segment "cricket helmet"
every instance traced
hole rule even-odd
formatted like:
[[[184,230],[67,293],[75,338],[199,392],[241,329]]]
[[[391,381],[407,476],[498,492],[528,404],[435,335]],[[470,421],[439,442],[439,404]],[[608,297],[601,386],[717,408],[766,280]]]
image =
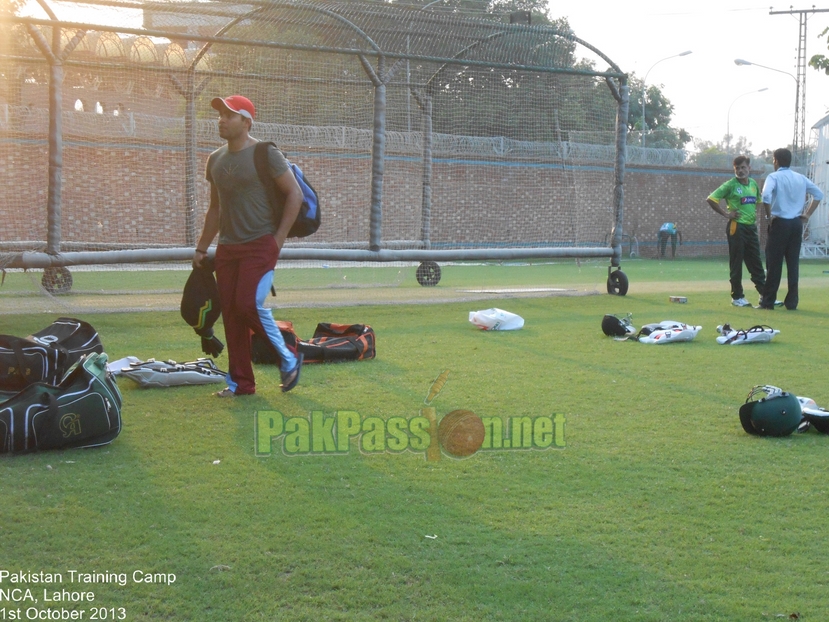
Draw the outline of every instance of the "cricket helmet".
[[[603,318],[601,326],[605,335],[615,337],[624,337],[635,334],[636,330],[633,326],[631,320],[631,313],[623,317],[611,314],[606,314]]]
[[[752,388],[745,402],[739,409],[740,422],[746,432],[754,435],[783,437],[791,434],[797,429],[803,419],[801,403],[796,396],[772,385],[759,385]]]

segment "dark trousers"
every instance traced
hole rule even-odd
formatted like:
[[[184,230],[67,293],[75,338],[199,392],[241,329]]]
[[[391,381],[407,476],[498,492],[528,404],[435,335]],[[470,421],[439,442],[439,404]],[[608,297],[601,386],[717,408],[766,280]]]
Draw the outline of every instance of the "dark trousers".
[[[675,233],[672,234],[666,231],[659,231],[658,235],[659,241],[659,245],[660,257],[664,257],[665,255],[668,240],[670,237],[672,249],[672,257],[675,257],[677,245],[677,234]]]
[[[736,300],[745,297],[742,282],[743,273],[742,268],[744,262],[758,293],[763,294],[766,283],[766,276],[762,264],[759,239],[756,226],[738,223],[734,220],[730,220],[727,225],[727,236],[729,251],[730,282],[732,299]]]
[[[799,302],[798,284],[799,280],[799,259],[802,241],[803,223],[800,218],[786,219],[774,217],[769,226],[766,248],[766,262],[768,272],[762,305],[768,307],[774,305],[782,276],[782,267],[784,259],[787,267],[788,291],[783,303],[787,309],[796,309]]]

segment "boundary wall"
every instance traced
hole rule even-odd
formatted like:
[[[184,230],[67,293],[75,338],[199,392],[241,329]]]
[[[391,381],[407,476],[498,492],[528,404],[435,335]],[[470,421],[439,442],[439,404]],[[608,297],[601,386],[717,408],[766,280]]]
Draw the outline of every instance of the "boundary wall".
[[[65,144],[64,164],[73,171],[71,183],[64,184],[62,209],[64,250],[69,250],[67,242],[91,251],[106,244],[140,249],[149,232],[158,246],[185,246],[184,201],[180,173],[184,166],[184,151],[171,146],[147,146],[67,140]],[[462,245],[467,240],[520,243],[502,229],[506,226],[518,232],[532,229],[536,221],[557,230],[548,238],[561,240],[574,225],[570,216],[552,217],[566,185],[584,175],[584,185],[594,184],[597,170],[613,179],[613,165],[593,163],[568,167],[540,162],[435,157],[433,168],[434,196],[463,196],[457,204],[432,206],[434,229],[452,237],[432,239],[433,248]],[[676,222],[684,242],[677,252],[683,256],[727,256],[724,220],[710,209],[704,199],[719,185],[731,177],[732,172],[684,167],[649,167],[628,164],[626,172],[622,258],[627,258],[633,250],[643,257],[657,256],[656,234],[661,223]],[[311,242],[337,245],[368,237],[370,188],[365,186],[366,175],[354,172],[371,167],[371,153],[362,154],[288,150],[290,157],[301,166],[322,197],[325,221]],[[0,176],[14,181],[0,186],[0,203],[10,205],[27,196],[30,207],[26,212],[7,215],[2,241],[26,243],[45,240],[48,166],[47,140],[14,141],[13,148],[0,149]],[[383,238],[387,240],[417,240],[421,223],[420,163],[416,157],[388,155],[389,180],[384,205]],[[548,188],[548,205],[516,208],[508,217],[493,220],[491,211],[526,205],[520,191],[529,179]],[[202,179],[197,185],[197,223],[201,224],[207,204],[207,183]],[[102,181],[99,172],[114,160],[121,163],[119,176]],[[198,165],[201,171],[212,148],[200,147]],[[452,184],[457,192],[440,193],[440,185]],[[610,240],[591,240],[605,246]],[[599,194],[593,200],[599,204],[604,199]]]

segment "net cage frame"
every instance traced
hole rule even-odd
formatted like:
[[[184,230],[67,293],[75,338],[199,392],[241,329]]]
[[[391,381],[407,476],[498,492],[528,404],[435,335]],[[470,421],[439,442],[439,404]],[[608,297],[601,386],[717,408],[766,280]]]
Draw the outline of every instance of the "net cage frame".
[[[79,265],[114,264],[191,260],[196,237],[196,185],[203,176],[197,166],[198,128],[197,100],[210,81],[228,76],[226,72],[203,69],[201,62],[214,46],[224,45],[239,49],[276,50],[343,56],[358,60],[373,91],[369,225],[368,241],[354,244],[318,244],[309,239],[293,240],[281,251],[281,259],[374,262],[424,262],[561,258],[609,258],[608,293],[626,293],[627,281],[621,272],[627,123],[630,96],[626,74],[600,50],[573,34],[548,25],[509,23],[431,7],[348,1],[310,2],[259,0],[233,3],[222,0],[144,3],[113,0],[85,0],[77,5],[139,9],[194,19],[206,16],[227,21],[212,34],[182,33],[145,22],[142,27],[60,20],[46,0],[37,0],[48,19],[0,13],[0,21],[24,28],[40,56],[13,59],[22,63],[45,63],[48,67],[49,121],[48,142],[47,238],[40,251],[27,250],[26,243],[0,243],[0,265],[7,268],[50,269]],[[534,75],[578,76],[603,81],[616,104],[612,162],[612,225],[603,245],[527,247],[499,245],[443,249],[434,247],[430,239],[432,147],[431,104],[443,76],[468,68],[523,72]],[[185,67],[154,69],[166,73],[184,100],[184,208],[186,227],[186,246],[144,245],[140,248],[74,248],[61,240],[63,78],[66,67],[86,65],[129,70],[129,60],[117,58],[91,63],[72,60],[72,53],[89,32],[198,42],[201,46]],[[421,109],[423,126],[421,165],[422,194],[420,240],[382,240],[384,166],[387,146],[386,113],[388,86],[405,71],[408,93]],[[324,22],[335,35],[327,46],[297,42],[290,37],[261,39],[241,36],[236,26],[272,17],[277,11],[283,23],[307,27],[309,15]],[[533,58],[504,57],[504,47],[497,44],[511,37],[563,43],[589,51],[609,68],[603,71],[592,66],[556,64],[555,54]],[[274,77],[249,73],[245,80],[273,81]],[[412,80],[412,65],[423,72]],[[42,33],[51,30],[51,41]]]

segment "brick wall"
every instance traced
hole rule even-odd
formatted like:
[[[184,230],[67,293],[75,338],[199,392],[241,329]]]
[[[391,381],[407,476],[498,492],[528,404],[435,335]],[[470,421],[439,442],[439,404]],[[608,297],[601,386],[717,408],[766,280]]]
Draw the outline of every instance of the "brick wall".
[[[612,165],[559,166],[552,163],[481,162],[436,159],[433,168],[431,240],[436,247],[446,244],[604,244],[612,225]],[[180,148],[66,142],[64,149],[62,200],[62,240],[89,243],[129,243],[185,245],[184,154]],[[658,169],[631,165],[626,170],[624,233],[637,237],[641,257],[656,255],[656,233],[662,222],[676,221],[683,236],[683,256],[727,254],[723,219],[706,206],[705,197],[730,176],[730,172],[685,168]],[[369,238],[370,155],[294,153],[294,157],[323,198],[323,224],[313,242],[367,242]],[[46,240],[48,153],[45,141],[0,142],[0,177],[9,181],[0,185],[0,210],[3,216],[2,241]],[[385,241],[419,239],[421,229],[421,167],[416,158],[391,157],[386,160],[382,236]],[[207,187],[200,175],[210,149],[200,150],[196,223],[199,231],[207,202]],[[627,256],[630,241],[626,238],[624,251]]]

